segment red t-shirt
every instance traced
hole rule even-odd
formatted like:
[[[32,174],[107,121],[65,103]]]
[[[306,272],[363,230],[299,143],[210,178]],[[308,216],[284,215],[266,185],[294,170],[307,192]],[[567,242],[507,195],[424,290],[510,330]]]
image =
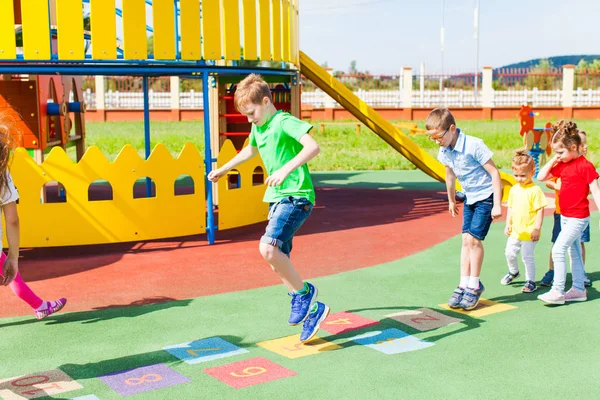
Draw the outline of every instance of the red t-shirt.
[[[559,203],[562,216],[573,218],[586,218],[590,216],[588,196],[589,194],[589,186],[594,180],[598,179],[599,175],[592,163],[583,156],[580,156],[575,159],[567,163],[559,161],[550,171],[551,175],[561,179],[561,188],[559,192]]]

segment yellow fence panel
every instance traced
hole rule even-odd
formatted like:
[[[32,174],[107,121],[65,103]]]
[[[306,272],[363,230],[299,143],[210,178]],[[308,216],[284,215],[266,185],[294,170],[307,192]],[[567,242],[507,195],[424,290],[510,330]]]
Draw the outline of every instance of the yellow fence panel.
[[[271,60],[270,18],[270,0],[259,0],[259,18],[260,40],[260,60]]]
[[[22,23],[23,33],[23,51],[25,59],[36,60],[47,60],[51,58],[50,26],[49,25],[49,4],[47,0],[29,0],[21,2]]]
[[[83,16],[83,7],[82,0],[56,0],[57,33],[58,39],[58,57],[62,60],[81,60],[85,58]]]
[[[147,59],[146,17],[146,13],[145,0],[123,0],[122,8],[124,57],[126,59]]]
[[[272,15],[272,59],[275,61],[281,61],[281,0],[272,0],[272,9],[271,7]]]
[[[224,8],[224,30],[225,38],[224,42],[225,46],[225,59],[232,60],[240,60],[240,40],[239,17],[239,0],[223,0]]]
[[[15,32],[14,15],[13,0],[0,0],[0,59],[16,59],[16,43]]]
[[[225,177],[219,180],[218,185],[219,213],[218,222],[219,230],[223,230],[252,224],[265,221],[268,215],[268,204],[261,201],[267,187],[263,184],[253,184],[255,175],[262,175],[262,183],[266,178],[266,170],[260,157],[256,156],[233,170]],[[217,164],[219,168],[233,158],[237,152],[231,141],[227,140],[223,145],[217,158]],[[239,187],[232,187],[229,179],[232,174],[236,176]]]
[[[255,60],[258,58],[257,49],[257,24],[256,20],[257,16],[256,9],[256,4],[255,0],[243,0],[242,6],[243,6],[244,41],[244,50],[243,58],[246,60]]]
[[[16,150],[11,170],[20,194],[19,208],[21,227],[21,246],[26,247],[47,247],[140,241],[205,233],[205,207],[204,165],[201,155],[189,142],[175,160],[162,143],[156,146],[148,160],[143,160],[130,145],[125,146],[114,162],[109,162],[97,147],[90,147],[78,164],[74,163],[61,148],[55,147],[43,163],[39,166],[22,147]],[[67,201],[60,203],[46,203],[39,201],[42,188],[49,182],[60,182],[64,187]],[[91,183],[99,180],[107,181],[112,187],[112,200],[90,201],[88,195]],[[133,199],[133,189],[136,181],[149,176],[154,182],[156,189],[155,197]],[[194,187],[193,194],[175,195],[175,182],[182,174],[193,180]]]
[[[203,59],[222,59],[221,40],[221,35],[220,12],[219,8],[220,4],[219,0],[203,0],[202,11]]]
[[[290,55],[290,13],[289,0],[283,0],[282,7],[282,55],[283,61],[291,62]]]
[[[153,28],[154,34],[153,38],[154,42],[154,58],[158,60],[174,60],[176,56],[175,9],[173,0],[153,0]]]
[[[90,14],[91,24],[92,50],[92,57],[95,59],[104,59],[113,60],[117,58],[116,14],[115,4],[115,0],[91,0]]]
[[[185,60],[201,60],[201,39],[200,16],[200,5],[198,0],[181,0],[180,4],[181,16],[181,57]],[[205,8],[206,0],[202,3]]]

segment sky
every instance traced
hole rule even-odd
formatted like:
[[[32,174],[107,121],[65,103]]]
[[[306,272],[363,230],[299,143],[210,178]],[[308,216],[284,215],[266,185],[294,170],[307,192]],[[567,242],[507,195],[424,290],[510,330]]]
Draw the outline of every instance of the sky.
[[[326,63],[335,70],[347,71],[352,60],[356,61],[358,70],[381,74],[397,74],[404,65],[418,70],[423,62],[427,73],[438,73],[442,71],[442,59],[444,72],[470,72],[485,65],[500,67],[511,63],[559,55],[586,54],[600,54],[600,0],[480,0],[479,25],[479,63],[477,63],[477,47],[474,35],[474,13],[476,0],[300,0],[300,49],[320,64]],[[444,18],[444,45],[443,58],[440,43],[442,14]]]

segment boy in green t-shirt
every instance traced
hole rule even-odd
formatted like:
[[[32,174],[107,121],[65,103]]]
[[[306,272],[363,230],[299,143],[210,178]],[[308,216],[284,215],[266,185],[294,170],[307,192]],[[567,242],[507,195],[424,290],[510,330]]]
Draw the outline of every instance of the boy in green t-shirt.
[[[316,287],[300,278],[290,259],[293,236],[312,212],[315,194],[307,163],[319,153],[319,146],[308,133],[312,129],[311,125],[275,108],[268,85],[258,74],[251,74],[238,84],[234,98],[235,106],[240,113],[247,117],[252,126],[248,145],[226,164],[208,174],[208,180],[216,182],[229,171],[259,153],[269,175],[265,182],[267,186],[263,201],[270,203],[268,222],[265,234],[261,238],[259,248],[261,254],[279,276],[290,292],[291,304],[290,325],[297,325],[304,320],[303,328],[300,338],[303,343],[313,338],[329,313],[329,307],[316,300],[318,292]]]

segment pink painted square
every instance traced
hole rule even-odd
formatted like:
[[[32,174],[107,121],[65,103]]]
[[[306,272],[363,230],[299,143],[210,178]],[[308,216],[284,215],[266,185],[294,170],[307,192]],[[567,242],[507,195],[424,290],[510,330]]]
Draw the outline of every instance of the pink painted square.
[[[296,372],[285,368],[263,357],[258,357],[240,361],[222,366],[205,369],[203,371],[211,376],[236,389],[247,387],[296,375]]]

